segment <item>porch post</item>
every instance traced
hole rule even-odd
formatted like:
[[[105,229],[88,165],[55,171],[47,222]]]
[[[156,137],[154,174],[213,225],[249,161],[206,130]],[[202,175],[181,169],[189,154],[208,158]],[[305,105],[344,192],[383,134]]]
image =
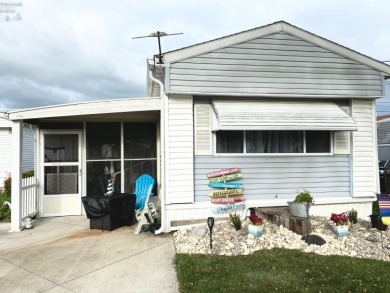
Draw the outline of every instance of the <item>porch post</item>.
[[[11,232],[21,231],[22,225],[22,199],[22,161],[23,139],[23,120],[13,121],[12,132],[12,157],[11,190],[11,206],[12,204],[11,213]]]

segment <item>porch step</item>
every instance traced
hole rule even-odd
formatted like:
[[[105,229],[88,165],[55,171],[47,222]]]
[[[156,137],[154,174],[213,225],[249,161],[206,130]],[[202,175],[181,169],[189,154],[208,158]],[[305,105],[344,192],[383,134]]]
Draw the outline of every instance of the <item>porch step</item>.
[[[290,215],[288,207],[277,207],[273,208],[256,208],[255,210],[256,214],[260,216],[266,220],[278,226],[282,225],[284,227],[302,236],[310,234],[312,230],[311,225],[310,217],[308,218],[295,217]]]

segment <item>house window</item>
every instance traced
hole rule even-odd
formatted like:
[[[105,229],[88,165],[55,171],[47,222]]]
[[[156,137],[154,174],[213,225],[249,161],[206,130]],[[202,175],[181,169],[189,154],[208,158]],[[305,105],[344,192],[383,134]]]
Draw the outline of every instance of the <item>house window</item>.
[[[306,153],[330,153],[331,151],[330,146],[331,142],[330,137],[330,132],[328,131],[306,131]]]
[[[246,131],[246,152],[249,153],[303,153],[303,131]]]
[[[218,131],[217,134],[217,153],[243,153],[243,131]]]
[[[216,153],[275,153],[331,153],[331,131],[273,131],[263,130],[261,131],[216,131]]]
[[[112,178],[112,173],[115,173],[115,178],[113,183],[114,191],[117,193],[134,191],[134,182],[141,174],[148,174],[157,179],[157,144],[156,123],[100,123],[88,122],[86,125],[86,139],[87,149],[86,154],[87,160],[87,195],[98,195],[102,194],[106,191],[108,180]],[[157,183],[154,188],[153,193],[157,195]]]

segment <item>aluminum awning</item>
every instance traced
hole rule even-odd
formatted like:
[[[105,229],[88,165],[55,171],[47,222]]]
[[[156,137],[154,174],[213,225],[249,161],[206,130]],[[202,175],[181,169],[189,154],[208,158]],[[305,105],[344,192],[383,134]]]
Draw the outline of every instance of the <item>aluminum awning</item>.
[[[303,101],[265,101],[243,100],[221,100],[213,99],[213,105],[216,117],[213,122],[213,131],[220,130],[320,130],[343,131],[352,131],[357,130],[355,121],[335,103],[329,102]]]

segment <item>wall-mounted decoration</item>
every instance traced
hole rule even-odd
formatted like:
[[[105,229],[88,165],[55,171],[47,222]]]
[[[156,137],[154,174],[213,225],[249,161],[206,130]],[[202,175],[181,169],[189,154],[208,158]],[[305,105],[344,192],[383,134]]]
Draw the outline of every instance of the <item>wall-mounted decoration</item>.
[[[213,172],[207,174],[207,177],[210,178],[226,175],[235,173],[241,170],[240,168],[235,168],[237,167],[233,168],[225,169]]]
[[[216,203],[220,204],[233,203],[246,201],[246,199],[242,197],[220,197],[218,198],[211,198],[211,203]]]
[[[216,191],[209,193],[210,198],[211,197],[216,197],[231,196],[243,194],[243,189],[227,189],[225,190]]]
[[[212,209],[212,212],[215,213],[222,213],[227,212],[232,210],[243,209],[245,208],[245,204],[242,202],[240,203],[227,205]]]
[[[224,182],[234,180],[239,178],[243,175],[241,174],[235,173],[237,174],[231,174],[218,177],[211,178],[209,179],[209,183],[220,182]]]
[[[209,197],[211,197],[211,203],[216,204],[227,204],[227,205],[220,207],[212,209],[212,213],[222,213],[227,212],[231,210],[241,209],[245,208],[245,203],[243,202],[247,199],[240,197],[235,197],[243,194],[243,182],[227,182],[241,177],[243,175],[238,172],[242,169],[235,167],[233,168],[224,169],[208,173],[207,174],[208,182],[209,180],[208,186],[214,188],[219,188],[220,190],[213,191],[209,193]]]
[[[239,182],[212,182],[214,183],[209,183],[208,186],[214,188],[243,188],[243,183]]]

